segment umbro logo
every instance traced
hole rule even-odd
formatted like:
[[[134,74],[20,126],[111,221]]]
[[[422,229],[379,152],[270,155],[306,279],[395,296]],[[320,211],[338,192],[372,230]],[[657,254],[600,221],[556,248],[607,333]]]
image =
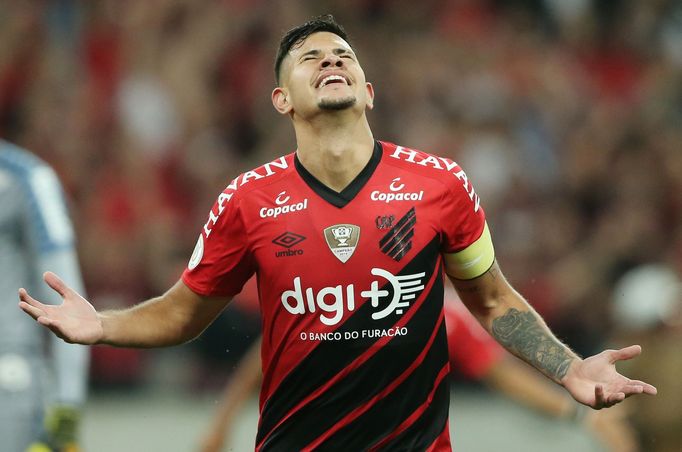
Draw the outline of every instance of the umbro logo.
[[[272,243],[286,248],[290,248],[301,242],[307,238],[303,236],[295,233],[287,231],[279,236],[272,240]]]
[[[412,247],[412,239],[414,235],[414,229],[416,222],[416,211],[413,206],[389,231],[379,242],[379,246],[382,252],[397,261],[400,261]]]
[[[300,243],[306,239],[306,237],[292,232],[287,231],[273,239],[272,243],[287,249],[275,252],[275,257],[284,257],[300,255],[304,253],[302,249],[290,249]]]

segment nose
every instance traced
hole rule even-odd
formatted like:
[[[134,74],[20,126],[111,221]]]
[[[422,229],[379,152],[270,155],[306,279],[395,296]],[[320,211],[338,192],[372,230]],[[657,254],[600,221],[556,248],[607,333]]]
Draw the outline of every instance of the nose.
[[[328,68],[333,66],[338,67],[343,67],[343,59],[337,55],[329,53],[324,57],[321,62],[321,67],[324,68]]]

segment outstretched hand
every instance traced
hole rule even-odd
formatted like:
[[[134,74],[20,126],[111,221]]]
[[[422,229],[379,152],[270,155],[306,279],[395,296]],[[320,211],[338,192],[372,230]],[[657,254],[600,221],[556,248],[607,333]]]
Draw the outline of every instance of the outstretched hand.
[[[62,297],[63,301],[62,305],[51,305],[42,303],[30,296],[24,288],[19,289],[19,307],[38,322],[48,328],[58,336],[68,343],[93,344],[100,340],[103,335],[103,329],[101,321],[95,309],[90,303],[62,281],[57,275],[51,272],[46,272],[43,276],[46,283]]]
[[[615,366],[616,361],[632,359],[641,353],[641,347],[637,344],[617,350],[607,350],[583,360],[573,362],[562,382],[574,399],[595,409],[600,409],[612,406],[635,394],[645,394],[654,395],[658,392],[655,387],[642,381],[630,379],[618,373]]]

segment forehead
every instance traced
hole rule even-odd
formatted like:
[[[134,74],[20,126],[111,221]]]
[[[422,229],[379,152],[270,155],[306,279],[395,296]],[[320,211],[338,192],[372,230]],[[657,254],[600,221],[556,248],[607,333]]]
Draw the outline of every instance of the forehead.
[[[352,52],[352,49],[346,41],[336,34],[328,32],[316,32],[307,37],[300,45],[292,47],[288,53],[292,56],[296,56],[302,54],[311,50],[342,49]]]

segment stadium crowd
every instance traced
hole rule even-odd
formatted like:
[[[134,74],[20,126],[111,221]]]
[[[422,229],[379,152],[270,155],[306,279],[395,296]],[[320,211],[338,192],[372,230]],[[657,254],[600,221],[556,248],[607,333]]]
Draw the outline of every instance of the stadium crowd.
[[[176,280],[190,256],[200,228],[216,195],[238,173],[295,149],[290,125],[273,110],[269,94],[275,83],[272,65],[278,39],[291,25],[328,11],[346,26],[378,98],[370,117],[377,137],[452,158],[466,169],[484,203],[500,264],[509,278],[564,341],[581,354],[591,354],[620,337],[643,337],[648,365],[667,364],[649,378],[663,396],[637,403],[656,404],[657,428],[678,442],[680,433],[666,423],[682,403],[682,389],[666,391],[660,374],[682,367],[670,344],[680,343],[680,325],[670,320],[672,312],[626,321],[613,314],[620,280],[632,270],[652,263],[682,277],[682,4],[673,0],[638,1],[558,0],[401,0],[291,1],[277,0],[41,1],[4,1],[0,6],[0,137],[33,151],[55,167],[70,197],[86,288],[98,308],[128,305],[164,290]],[[145,355],[132,350],[94,349],[92,382],[143,378]],[[258,305],[243,301],[241,318],[254,318]],[[654,427],[641,425],[644,438]],[[198,348],[211,346],[200,338]]]

